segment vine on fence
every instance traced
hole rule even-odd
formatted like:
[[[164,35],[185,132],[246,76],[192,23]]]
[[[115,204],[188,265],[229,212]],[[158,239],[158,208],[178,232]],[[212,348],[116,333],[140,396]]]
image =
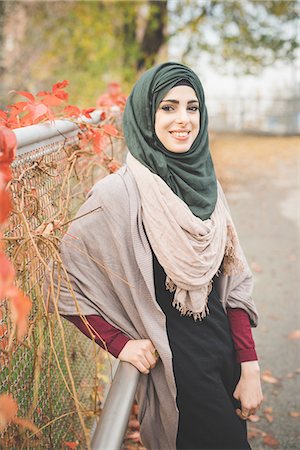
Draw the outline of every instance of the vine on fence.
[[[66,224],[68,204],[61,205],[60,212],[53,217],[43,219],[35,230],[31,229],[29,220],[24,212],[26,204],[24,191],[18,196],[19,205],[14,206],[10,192],[13,184],[20,181],[21,177],[17,180],[13,179],[10,167],[15,158],[17,144],[15,135],[12,129],[22,127],[60,118],[67,118],[77,123],[79,141],[74,146],[66,147],[65,151],[68,159],[68,167],[63,181],[63,185],[68,185],[71,172],[77,167],[77,176],[80,183],[80,172],[86,174],[96,166],[105,168],[108,173],[113,172],[118,169],[120,165],[113,155],[108,155],[104,150],[113,137],[121,138],[120,132],[114,125],[114,116],[110,111],[116,106],[123,109],[126,99],[117,83],[110,83],[107,93],[98,98],[97,107],[105,109],[101,114],[100,123],[96,125],[82,121],[82,117],[91,118],[91,114],[96,108],[80,109],[76,106],[67,104],[68,94],[65,90],[69,82],[65,81],[54,84],[51,91],[42,91],[35,95],[28,92],[14,92],[27,100],[14,103],[8,106],[6,111],[0,110],[0,243],[0,302],[6,300],[9,307],[9,318],[12,326],[8,329],[7,325],[2,319],[2,311],[0,306],[0,360],[1,364],[7,364],[10,356],[17,345],[27,336],[32,306],[32,300],[17,286],[16,273],[13,263],[4,252],[5,250],[3,233],[13,207],[15,214],[19,215],[27,235],[18,236],[18,246],[25,251],[30,240],[43,265],[48,265],[38,248],[41,243],[45,246],[51,247],[54,254],[59,258],[57,251],[57,240],[56,231],[64,229]],[[38,435],[39,431],[32,421],[17,417],[18,405],[10,393],[0,394],[0,431],[5,429],[12,422],[30,429],[34,435]],[[72,375],[69,371],[72,388],[72,394],[79,417],[81,417],[81,409],[72,380]],[[82,418],[81,421],[88,447],[88,437]],[[42,163],[35,169],[43,170]],[[32,200],[35,194],[33,189],[30,195]],[[66,447],[71,443],[65,442]],[[38,205],[38,199],[34,199]]]

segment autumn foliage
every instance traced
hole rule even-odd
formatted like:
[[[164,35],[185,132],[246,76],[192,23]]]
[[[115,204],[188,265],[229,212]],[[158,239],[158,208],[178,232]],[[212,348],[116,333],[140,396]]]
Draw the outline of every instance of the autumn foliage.
[[[3,234],[8,222],[13,206],[12,196],[10,192],[10,184],[12,179],[11,164],[15,160],[17,145],[16,136],[13,129],[62,118],[74,121],[78,124],[78,133],[79,143],[76,150],[78,154],[89,145],[99,157],[99,161],[109,172],[113,172],[119,168],[120,164],[110,156],[106,155],[104,149],[107,143],[112,137],[121,137],[119,131],[112,123],[109,111],[113,105],[120,109],[124,107],[126,98],[122,93],[119,85],[115,83],[109,85],[108,93],[99,98],[98,104],[102,109],[99,123],[95,124],[85,119],[91,119],[95,108],[81,109],[74,105],[68,104],[68,94],[65,89],[69,85],[68,80],[53,84],[51,91],[41,91],[34,95],[29,92],[17,91],[12,92],[24,99],[8,106],[6,110],[0,110],[0,362],[3,363],[3,357],[27,336],[32,306],[32,300],[19,288],[13,263],[5,253]],[[31,421],[17,417],[18,405],[16,401],[10,393],[3,393],[0,397],[0,432],[4,430],[11,422],[30,429],[36,434],[38,430]],[[3,313],[1,306],[5,301],[8,307],[11,326],[9,330],[4,320]],[[65,445],[70,448],[74,448],[72,442],[66,442]],[[53,225],[46,224],[52,233]]]

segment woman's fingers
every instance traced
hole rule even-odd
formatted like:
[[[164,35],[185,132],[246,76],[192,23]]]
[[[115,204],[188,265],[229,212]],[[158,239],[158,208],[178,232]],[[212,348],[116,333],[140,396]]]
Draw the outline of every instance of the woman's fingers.
[[[238,408],[236,410],[236,414],[243,420],[247,420],[250,414],[249,410],[244,409],[242,410]]]
[[[157,362],[158,358],[158,354],[150,340],[146,339],[142,340],[132,340],[128,341],[119,355],[119,359],[125,361],[129,362],[135,366],[141,373],[148,374],[150,370],[154,368]]]

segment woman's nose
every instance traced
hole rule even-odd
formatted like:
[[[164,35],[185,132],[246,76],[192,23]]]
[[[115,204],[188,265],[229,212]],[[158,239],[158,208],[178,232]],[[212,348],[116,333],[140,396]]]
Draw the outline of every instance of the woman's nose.
[[[176,117],[176,122],[179,123],[185,123],[189,121],[189,116],[186,109],[184,108],[182,109],[178,109]]]

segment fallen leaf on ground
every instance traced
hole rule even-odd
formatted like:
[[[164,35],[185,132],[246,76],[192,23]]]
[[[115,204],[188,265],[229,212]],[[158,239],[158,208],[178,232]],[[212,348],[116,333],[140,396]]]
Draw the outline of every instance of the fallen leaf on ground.
[[[272,371],[267,370],[263,372],[261,376],[262,380],[271,384],[277,384],[279,383],[279,379],[274,377],[271,372]]]
[[[300,417],[300,411],[292,411],[288,413],[290,414],[289,415],[292,417]]]
[[[294,330],[293,332],[289,333],[288,338],[289,339],[294,340],[296,340],[300,339],[300,329],[296,329],[298,330]]]
[[[274,419],[272,415],[268,413],[265,413],[264,415],[268,422],[271,423],[272,423]]]
[[[252,268],[253,272],[257,273],[261,273],[263,270],[261,266],[254,261],[252,261],[251,266],[251,270]]]
[[[273,437],[274,436],[269,435],[265,435],[263,439],[263,442],[267,445],[271,447],[277,447],[279,444],[278,440]]]
[[[250,426],[248,428],[247,436],[248,434],[248,439],[253,439],[253,438],[265,436],[266,433],[258,428]]]
[[[286,376],[286,378],[291,379],[295,377],[295,374],[293,372],[289,372]]]
[[[255,423],[259,421],[260,419],[261,418],[257,415],[253,414],[249,416],[248,419],[249,421]]]
[[[273,410],[272,406],[268,406],[267,408],[264,408],[264,415],[268,422],[271,423],[272,423],[274,419],[273,418],[272,414]]]

